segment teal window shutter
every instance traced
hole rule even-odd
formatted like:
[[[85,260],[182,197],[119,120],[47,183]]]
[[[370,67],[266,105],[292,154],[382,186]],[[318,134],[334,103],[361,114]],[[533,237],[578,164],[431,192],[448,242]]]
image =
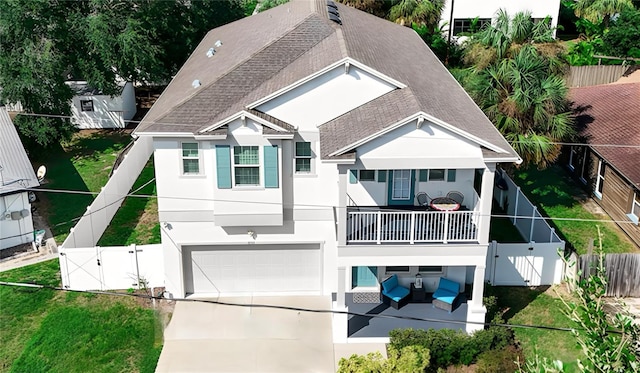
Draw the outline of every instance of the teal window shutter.
[[[378,170],[378,182],[386,182],[387,176],[387,170]]]
[[[349,183],[352,184],[356,184],[358,179],[357,174],[357,170],[350,169],[349,172]]]
[[[216,145],[216,158],[217,180],[217,185],[219,189],[227,189],[231,188],[232,184],[231,175],[231,162],[230,145]]]
[[[265,184],[265,188],[279,188],[278,171],[278,148],[277,144],[272,146],[265,146],[264,149]]]
[[[422,182],[426,182],[427,180],[428,170],[421,169],[420,171],[419,169],[419,181]]]
[[[450,182],[455,182],[456,180],[456,169],[450,169],[447,171],[448,173],[447,181]]]

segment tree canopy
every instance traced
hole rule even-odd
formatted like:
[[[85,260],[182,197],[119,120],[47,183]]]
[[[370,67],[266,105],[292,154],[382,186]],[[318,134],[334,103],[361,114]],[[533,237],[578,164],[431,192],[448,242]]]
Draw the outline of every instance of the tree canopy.
[[[0,14],[0,101],[13,103],[20,102],[27,113],[67,116],[70,112],[69,101],[74,94],[64,81],[71,79],[87,80],[88,84],[106,94],[116,94],[119,80],[161,83],[169,81],[208,30],[242,17],[244,11],[240,0],[217,1],[213,0],[192,1],[184,0],[155,1],[151,0],[98,0],[76,1],[22,0],[4,0]],[[67,136],[74,130],[68,120],[57,117],[17,116],[15,122],[21,133],[42,145],[47,145]]]
[[[621,12],[617,18],[611,23],[609,28],[603,37],[602,49],[605,54],[620,57],[629,57],[640,58],[640,9],[628,8]]]
[[[631,0],[577,0],[575,6],[575,12],[576,16],[586,19],[593,23],[598,23],[603,22],[605,26],[608,26],[610,18],[614,15],[629,7],[633,7],[633,4]]]
[[[500,10],[494,23],[472,36],[465,51],[465,62],[471,66],[465,75],[461,80],[465,88],[484,112],[520,155],[526,164],[534,164],[542,168],[555,160],[559,155],[561,147],[558,143],[572,137],[574,133],[573,119],[566,97],[568,90],[564,82],[565,63],[563,58],[564,50],[561,45],[553,40],[550,27],[546,21],[534,23],[529,13],[525,12],[516,14],[512,19],[505,11]]]

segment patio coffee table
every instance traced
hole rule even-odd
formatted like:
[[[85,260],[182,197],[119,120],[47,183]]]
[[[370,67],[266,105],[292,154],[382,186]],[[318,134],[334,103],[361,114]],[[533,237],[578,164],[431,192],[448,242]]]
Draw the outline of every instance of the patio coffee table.
[[[426,294],[424,286],[420,288],[415,288],[415,283],[411,283],[410,289],[411,293],[411,301],[414,302],[425,302],[426,300]]]

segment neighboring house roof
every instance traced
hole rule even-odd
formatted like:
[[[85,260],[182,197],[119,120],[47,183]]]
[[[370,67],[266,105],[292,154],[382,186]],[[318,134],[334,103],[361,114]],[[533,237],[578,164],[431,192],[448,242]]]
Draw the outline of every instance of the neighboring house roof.
[[[607,162],[637,187],[640,187],[640,83],[626,83],[622,84],[612,84],[575,88],[570,89],[569,97],[577,111],[578,124],[582,128],[580,133],[597,153]],[[621,147],[616,145],[630,145],[636,147]],[[597,146],[599,145],[613,145],[615,146]]]
[[[518,156],[493,125],[417,34],[413,30],[337,3],[342,25],[329,21],[326,1],[295,0],[283,5],[220,27],[209,32],[137,128],[136,133],[178,132],[196,133],[235,114],[267,96],[346,58],[359,62],[405,85],[320,126],[322,154],[324,158],[419,112],[423,112],[492,145],[493,150],[483,149],[491,158],[512,160]],[[223,43],[212,57],[207,57],[207,51],[219,40]],[[195,89],[191,86],[195,79],[202,85]]]
[[[29,188],[39,186],[36,176],[16,129],[4,107],[0,106],[0,195],[9,194]]]

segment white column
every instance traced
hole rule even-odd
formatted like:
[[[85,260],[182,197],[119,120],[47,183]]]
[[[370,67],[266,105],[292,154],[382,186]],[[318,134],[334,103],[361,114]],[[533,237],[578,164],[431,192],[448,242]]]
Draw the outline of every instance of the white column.
[[[472,294],[472,298],[468,305],[467,323],[466,330],[468,334],[483,329],[484,325],[480,323],[485,322],[486,310],[483,304],[484,281],[485,277],[485,266],[475,266]]]
[[[480,215],[478,227],[478,239],[479,243],[488,243],[489,239],[490,219],[493,196],[493,192],[494,176],[496,164],[494,163],[487,163],[483,173],[481,187],[480,200],[479,207]]]
[[[347,343],[348,325],[348,316],[345,314],[340,314],[334,313],[332,325],[333,339],[333,343]],[[346,274],[347,267],[338,267],[338,287],[336,301],[333,306],[333,310],[338,311],[347,311],[348,309],[345,302]]]
[[[338,231],[338,246],[342,246],[346,245],[346,237],[347,231],[346,227],[347,221],[347,212],[346,208],[347,194],[347,176],[348,170],[347,166],[339,165],[338,168],[339,173],[338,188],[338,209],[337,213],[338,217]]]

